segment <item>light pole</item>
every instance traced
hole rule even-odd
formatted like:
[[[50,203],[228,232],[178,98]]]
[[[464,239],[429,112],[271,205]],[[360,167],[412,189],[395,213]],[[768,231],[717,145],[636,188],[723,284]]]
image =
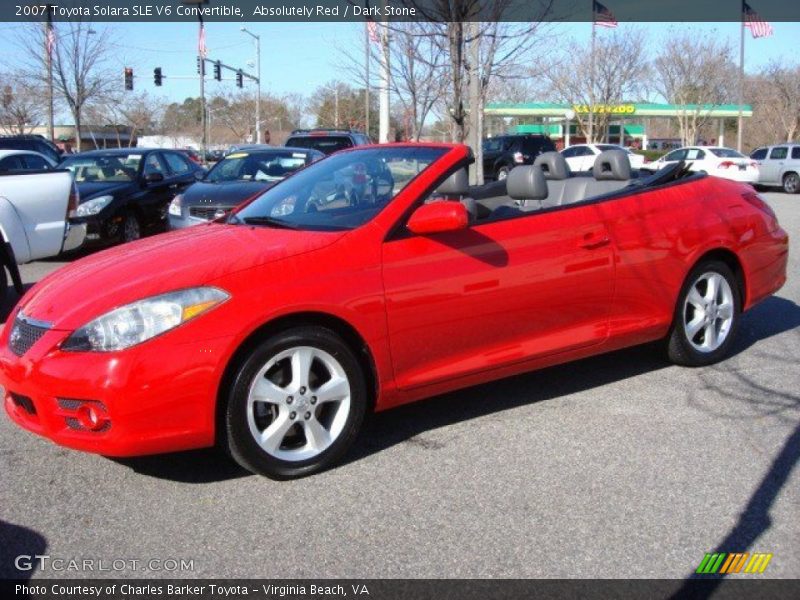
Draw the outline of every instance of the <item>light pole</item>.
[[[256,112],[256,143],[261,144],[261,121],[260,114],[261,92],[261,61],[260,40],[260,36],[251,32],[245,27],[241,27],[241,31],[255,39],[257,56],[257,89]]]
[[[575,113],[573,109],[569,109],[564,112],[565,119],[564,142],[564,148],[569,147],[570,143],[570,138],[571,120],[575,117]]]

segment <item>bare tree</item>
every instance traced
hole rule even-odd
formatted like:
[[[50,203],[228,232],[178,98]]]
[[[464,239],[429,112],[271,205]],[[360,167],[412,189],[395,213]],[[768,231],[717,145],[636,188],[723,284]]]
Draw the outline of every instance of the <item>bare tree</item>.
[[[800,129],[800,66],[796,65],[790,66],[785,66],[774,60],[762,71],[762,76],[766,83],[766,99],[769,104],[770,112],[778,119],[783,138],[774,142],[785,141],[792,141]]]
[[[713,35],[706,35],[690,30],[679,31],[673,30],[661,46],[661,50],[655,59],[653,83],[656,91],[669,102],[680,107],[677,119],[680,135],[685,146],[696,142],[699,129],[705,125],[712,110],[733,96],[732,86],[737,82],[736,67],[731,59],[731,49],[728,42]]]
[[[649,73],[645,38],[641,31],[620,29],[609,35],[599,36],[596,42],[593,68],[592,57],[585,46],[573,41],[567,44],[562,57],[550,71],[544,73],[549,82],[551,96],[558,101],[571,104],[582,108],[576,114],[577,125],[589,144],[606,137],[615,113],[607,111],[605,107],[618,105],[624,101],[642,97],[645,93],[645,82]],[[589,111],[593,111],[593,127],[589,127]],[[594,78],[590,74],[594,67]]]
[[[52,53],[53,83],[56,95],[61,97],[67,106],[74,120],[77,150],[81,150],[81,138],[84,109],[94,100],[103,97],[113,80],[106,67],[107,63],[110,30],[106,28],[98,29],[90,23],[82,21],[71,21],[66,23],[54,25],[55,44]],[[46,84],[47,61],[46,40],[46,32],[40,25],[34,24],[24,28],[18,39],[19,44],[25,53],[25,68],[27,76]]]
[[[44,113],[42,102],[43,93],[40,87],[23,76],[16,74],[0,82],[0,89],[2,93],[0,100],[0,129],[9,134],[24,134],[29,133],[43,121]]]
[[[109,129],[113,129],[117,135],[117,146],[123,146],[120,134],[124,132],[129,134],[128,145],[132,146],[137,136],[148,130],[153,130],[160,121],[166,106],[166,101],[149,96],[146,92],[135,94],[128,92],[113,92],[96,99],[93,103],[86,108],[86,114],[92,121]]]

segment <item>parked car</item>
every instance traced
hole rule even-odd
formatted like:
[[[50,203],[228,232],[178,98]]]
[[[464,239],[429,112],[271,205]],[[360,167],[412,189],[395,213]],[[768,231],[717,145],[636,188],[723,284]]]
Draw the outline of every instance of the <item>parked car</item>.
[[[203,179],[191,185],[182,193],[175,196],[169,207],[169,225],[172,230],[199,224],[226,216],[236,205],[265,190],[297,170],[326,156],[320,152],[310,149],[261,146],[253,150],[236,152],[225,157],[208,172]]]
[[[580,172],[591,171],[597,156],[603,152],[609,150],[619,150],[626,153],[632,168],[637,169],[641,169],[645,163],[645,157],[621,146],[610,144],[574,144],[560,151],[566,161],[572,172]]]
[[[296,129],[285,142],[286,147],[308,148],[320,151],[327,155],[345,149],[373,143],[366,134],[357,131],[334,129]]]
[[[758,148],[749,157],[758,164],[759,174],[757,182],[760,186],[782,187],[785,192],[792,194],[800,192],[800,144],[787,143],[778,145]]]
[[[757,182],[759,177],[759,168],[757,163],[746,156],[733,149],[724,147],[702,146],[691,146],[674,150],[650,164],[649,168],[656,170],[668,165],[684,161],[692,171],[703,171],[714,176],[735,181],[752,184]]]
[[[368,411],[381,410],[472,385],[637,344],[662,340],[672,362],[705,366],[725,358],[734,343],[741,313],[778,290],[786,281],[788,238],[769,207],[750,186],[689,171],[679,162],[632,184],[626,154],[612,150],[597,157],[592,176],[570,177],[562,156],[553,151],[539,165],[514,167],[503,186],[467,187],[471,150],[464,145],[394,144],[346,150],[306,167],[235,210],[226,221],[170,233],[75,261],[32,287],[11,314],[0,336],[0,383],[6,391],[5,408],[15,424],[68,447],[115,457],[159,453],[222,444],[248,470],[278,478],[305,476],[336,463],[352,444]],[[366,188],[358,203],[332,201],[342,180],[356,190],[377,163],[390,172],[394,183]]]
[[[23,150],[36,152],[45,156],[54,164],[60,162],[62,154],[58,147],[41,135],[27,134],[25,135],[10,135],[0,136],[0,149],[9,150]]]
[[[136,148],[100,150],[73,155],[62,162],[59,166],[72,172],[80,192],[81,200],[76,212],[76,220],[87,223],[88,229],[87,239],[93,242],[121,241],[126,242],[138,239],[147,228],[165,229],[168,206],[176,194],[180,193],[204,173],[203,169],[191,161],[182,152],[165,149],[146,149]]]
[[[33,171],[50,170],[54,168],[56,163],[46,156],[33,151],[19,150],[0,150],[0,172],[5,171]]]
[[[32,171],[28,172],[0,171],[0,233],[2,237],[0,248],[0,300],[4,299],[7,289],[6,268],[10,274],[18,293],[22,294],[23,290],[17,265],[44,258],[55,256],[60,253],[76,249],[83,243],[86,233],[86,225],[70,223],[69,216],[78,207],[78,191],[69,173],[65,171]]]
[[[544,152],[555,151],[555,146],[549,137],[535,134],[511,134],[489,138],[483,141],[483,155],[484,175],[485,179],[503,180],[513,168],[519,165],[532,165],[536,157]]]
[[[183,148],[181,149],[176,149],[176,151],[188,157],[191,161],[197,165],[202,165],[203,163],[202,158],[198,152],[191,148]]]

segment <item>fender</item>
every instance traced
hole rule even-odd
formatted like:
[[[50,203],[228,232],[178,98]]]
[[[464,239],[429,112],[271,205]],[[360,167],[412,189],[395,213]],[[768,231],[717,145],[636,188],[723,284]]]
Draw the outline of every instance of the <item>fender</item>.
[[[12,246],[5,238],[5,233],[0,225],[0,233],[3,237],[0,247],[0,269],[4,266],[8,269],[16,292],[21,296],[24,292],[24,288],[22,282],[21,277]]]

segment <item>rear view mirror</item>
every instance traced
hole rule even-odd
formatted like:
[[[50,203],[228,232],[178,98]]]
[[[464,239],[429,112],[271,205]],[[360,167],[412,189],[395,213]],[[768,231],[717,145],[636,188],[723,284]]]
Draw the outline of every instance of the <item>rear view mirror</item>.
[[[407,228],[413,233],[420,235],[426,235],[466,229],[468,225],[468,213],[464,205],[455,201],[436,201],[429,204],[425,204],[416,209],[408,221]]]

